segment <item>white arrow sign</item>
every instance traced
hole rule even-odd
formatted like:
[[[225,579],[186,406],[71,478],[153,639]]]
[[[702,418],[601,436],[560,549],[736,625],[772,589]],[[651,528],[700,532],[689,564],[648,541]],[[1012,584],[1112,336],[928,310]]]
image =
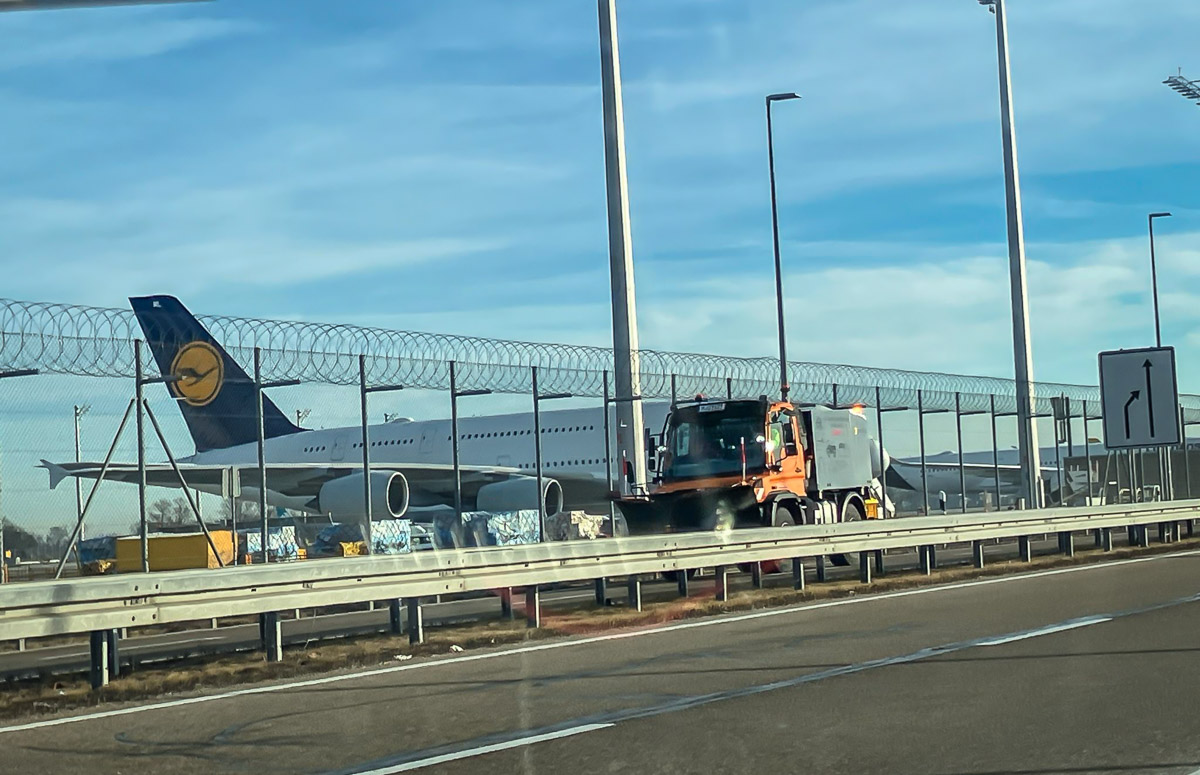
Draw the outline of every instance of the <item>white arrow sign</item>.
[[[1109,449],[1137,448],[1178,445],[1181,440],[1174,348],[1164,347],[1104,352],[1099,355],[1100,377],[1105,443]]]

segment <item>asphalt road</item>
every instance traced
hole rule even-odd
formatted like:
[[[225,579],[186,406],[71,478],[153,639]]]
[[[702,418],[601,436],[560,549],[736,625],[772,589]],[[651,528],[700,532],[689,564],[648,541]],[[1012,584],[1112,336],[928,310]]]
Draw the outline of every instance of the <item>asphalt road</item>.
[[[1200,748],[1195,711],[1200,675],[1193,667],[1200,627],[1200,551],[1011,576],[706,619],[574,640],[559,640],[402,663],[360,673],[100,712],[63,723],[43,720],[0,729],[0,769],[6,772],[175,773],[392,773],[418,769],[430,772],[613,773],[771,772],[1024,773],[1148,772],[1190,774],[1200,770]]]
[[[133,635],[121,642],[120,655],[123,664],[135,663],[143,665],[167,662],[202,655],[252,650],[260,647],[258,625],[248,624],[148,635]],[[76,643],[0,653],[0,678],[6,679],[88,672],[89,654],[85,643]],[[281,622],[285,644],[295,644],[353,635],[386,632],[389,625],[386,607],[379,610],[289,619]],[[433,604],[426,607],[425,617],[428,627],[499,617],[499,603],[495,596]],[[594,592],[581,587],[554,591],[543,594],[543,606],[551,610],[562,605],[574,605],[594,597]],[[941,565],[968,563],[971,559],[969,546],[953,546],[940,551],[938,558]],[[888,554],[887,563],[894,570],[916,568],[919,559],[913,550]],[[857,576],[858,568],[827,565],[829,579]],[[615,582],[609,586],[609,599],[620,605],[626,600],[625,585]],[[1015,557],[1016,544],[995,547],[994,556]],[[1055,540],[1036,542],[1035,550],[1044,553],[1054,551]],[[749,576],[733,575],[731,582],[734,589],[749,586]],[[808,581],[815,584],[815,569],[809,562]],[[1077,535],[1076,542],[1088,540]],[[697,588],[703,588],[703,583],[698,581]]]

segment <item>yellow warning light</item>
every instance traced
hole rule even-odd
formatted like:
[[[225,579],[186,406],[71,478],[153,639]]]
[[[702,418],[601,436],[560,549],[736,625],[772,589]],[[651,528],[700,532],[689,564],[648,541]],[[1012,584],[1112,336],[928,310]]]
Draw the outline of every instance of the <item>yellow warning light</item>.
[[[851,407],[850,411],[854,414],[860,416],[865,416],[865,404],[860,403],[856,403]]]

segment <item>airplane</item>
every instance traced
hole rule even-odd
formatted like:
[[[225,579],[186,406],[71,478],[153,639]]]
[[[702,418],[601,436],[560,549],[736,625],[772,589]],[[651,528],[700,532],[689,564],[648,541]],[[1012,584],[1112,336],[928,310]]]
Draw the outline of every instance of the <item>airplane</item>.
[[[176,459],[190,487],[213,494],[222,494],[222,477],[231,467],[240,470],[240,499],[258,500],[256,390],[250,377],[176,297],[161,295],[129,299],[165,383],[183,416],[195,446],[195,454]],[[297,426],[264,394],[263,413],[269,506],[310,514],[360,520],[364,510],[361,425],[309,431]],[[369,426],[373,520],[408,516],[424,522],[455,513],[450,420],[415,421],[403,418]],[[532,412],[461,418],[458,423],[463,511],[509,511],[538,508]],[[542,500],[548,514],[575,509],[607,512],[609,499],[601,407],[541,411],[543,472]],[[43,460],[53,488],[66,477],[98,478],[101,463],[53,463]],[[179,479],[170,464],[156,463],[147,465],[147,484],[179,488]],[[643,408],[647,427],[662,428],[669,404],[645,401]],[[137,465],[112,463],[103,478],[136,483]],[[622,466],[615,456],[611,462],[614,477]],[[610,407],[610,429],[615,429],[614,410]]]
[[[926,479],[931,508],[939,509],[939,493],[945,493],[947,509],[956,510],[962,505],[960,485],[964,483],[967,507],[1013,508],[1024,495],[1021,486],[1019,449],[1012,447],[999,450],[994,463],[992,451],[965,452],[963,456],[963,481],[960,481],[958,453],[952,450],[926,456]],[[1087,490],[1086,452],[1083,443],[1074,444],[1074,455],[1069,457],[1067,444],[1063,444],[1058,452],[1062,467],[1063,489],[1059,489],[1059,467],[1055,463],[1055,448],[1040,448],[1042,489],[1048,505],[1082,503]],[[886,481],[889,494],[904,511],[920,511],[923,507],[920,457],[892,458]],[[1116,475],[1112,453],[1100,442],[1092,440],[1088,445],[1092,460],[1092,484],[1094,493]],[[1000,486],[998,501],[996,495],[997,468]]]

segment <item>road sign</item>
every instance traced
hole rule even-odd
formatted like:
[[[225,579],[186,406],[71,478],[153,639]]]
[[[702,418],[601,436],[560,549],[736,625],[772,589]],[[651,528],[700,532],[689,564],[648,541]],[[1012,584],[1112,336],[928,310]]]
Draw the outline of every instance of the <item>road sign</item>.
[[[1106,447],[1110,449],[1138,448],[1179,445],[1181,437],[1174,347],[1101,352],[1099,356],[1101,397]]]

